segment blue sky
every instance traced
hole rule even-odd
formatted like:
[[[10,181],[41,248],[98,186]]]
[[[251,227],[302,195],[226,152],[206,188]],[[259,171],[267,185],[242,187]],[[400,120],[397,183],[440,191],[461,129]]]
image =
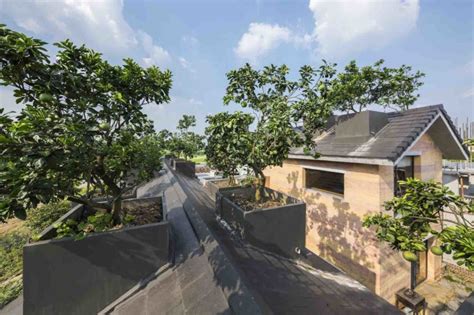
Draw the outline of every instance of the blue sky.
[[[258,68],[271,63],[287,64],[294,75],[303,64],[319,65],[322,58],[343,66],[353,59],[361,65],[371,64],[379,59],[385,59],[388,66],[412,65],[414,69],[427,73],[416,106],[443,103],[453,119],[474,119],[474,10],[472,1],[465,0],[443,1],[390,0],[378,1],[359,0],[349,1],[262,1],[144,1],[118,0],[102,1],[60,0],[50,1],[0,0],[0,20],[11,28],[45,40],[51,43],[67,38],[100,51],[111,63],[119,63],[123,57],[132,57],[144,66],[152,64],[172,70],[174,78],[171,103],[159,106],[149,105],[145,110],[155,122],[156,129],[174,129],[181,114],[195,114],[198,121],[197,131],[204,131],[206,115],[225,110],[235,110],[237,106],[223,107],[222,100],[226,85],[226,72],[249,61]],[[11,89],[0,87],[0,106],[18,111],[20,107],[14,103]]]

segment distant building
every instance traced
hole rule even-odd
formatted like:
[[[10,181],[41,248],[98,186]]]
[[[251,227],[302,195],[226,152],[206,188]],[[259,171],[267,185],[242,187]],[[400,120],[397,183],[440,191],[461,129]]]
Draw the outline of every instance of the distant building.
[[[468,152],[442,104],[397,112],[386,113],[370,111],[333,117],[325,130],[314,139],[321,157],[317,159],[303,153],[303,148],[295,148],[281,167],[274,167],[264,170],[267,186],[304,200],[307,204],[306,244],[308,248],[337,266],[387,300],[393,302],[397,291],[410,285],[410,264],[403,259],[401,255],[375,239],[375,235],[369,230],[362,227],[362,220],[365,215],[383,210],[383,202],[391,199],[394,195],[402,193],[397,185],[397,180],[413,177],[442,182],[442,159],[468,160]],[[417,283],[439,277],[441,273],[442,259],[428,251],[420,254],[417,270]],[[427,248],[432,247],[433,237],[426,240]]]

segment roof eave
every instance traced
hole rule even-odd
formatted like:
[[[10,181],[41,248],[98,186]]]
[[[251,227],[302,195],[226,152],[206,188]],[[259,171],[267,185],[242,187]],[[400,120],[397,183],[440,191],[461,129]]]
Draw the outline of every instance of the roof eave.
[[[335,156],[320,156],[319,158],[315,158],[309,155],[299,154],[289,154],[288,158],[291,159],[309,160],[318,161],[324,161],[344,163],[352,163],[361,164],[378,165],[393,166],[394,162],[388,159],[374,158],[349,157]]]
[[[462,143],[458,134],[455,128],[453,128],[453,124],[447,119],[444,110],[441,110],[431,121],[416,138],[410,145],[398,158],[394,163],[396,165],[406,156],[410,153],[412,148],[417,144],[419,140],[424,134],[428,132],[435,122],[439,119],[443,121],[450,133],[450,134],[460,150],[465,160],[469,160],[469,154],[466,147]],[[444,157],[449,158],[450,157]]]

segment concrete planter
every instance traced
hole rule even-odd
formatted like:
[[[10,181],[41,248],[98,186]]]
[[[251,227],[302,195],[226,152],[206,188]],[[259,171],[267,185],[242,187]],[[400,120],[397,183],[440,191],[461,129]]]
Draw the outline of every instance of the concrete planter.
[[[186,176],[191,177],[195,177],[195,163],[190,161],[179,159],[174,159],[174,165],[173,169],[181,173]]]
[[[215,196],[218,191],[232,190],[233,189],[240,187],[240,186],[228,186],[229,180],[228,178],[221,178],[223,179],[218,179],[206,180],[204,184],[204,186],[212,196]]]
[[[306,208],[306,204],[298,200],[268,188],[265,188],[265,197],[270,198],[286,199],[286,205],[277,207],[250,211],[245,211],[231,200],[229,197],[233,195],[238,195],[246,197],[253,196],[255,192],[255,188],[251,187],[240,187],[238,188],[219,190],[216,194],[216,212],[231,228],[239,233],[243,239],[247,241],[251,244],[285,256],[294,257],[298,255],[297,252],[305,248]]]
[[[176,162],[182,162],[187,160],[185,160],[180,158],[172,157],[169,160],[169,164],[175,171],[176,169]]]
[[[220,190],[225,191],[223,190],[234,189],[240,186],[229,186],[229,179],[227,178],[223,178],[221,179],[215,179],[207,180],[204,184],[204,188],[206,188],[212,196],[215,196],[218,191]]]
[[[95,314],[119,297],[135,285],[148,277],[168,262],[169,250],[169,224],[166,219],[166,204],[162,197],[123,200],[123,206],[129,208],[149,205],[151,203],[162,202],[164,221],[146,225],[99,233],[92,234],[81,240],[75,240],[70,238],[60,239],[50,239],[56,235],[55,229],[51,226],[41,234],[42,241],[25,245],[23,253],[24,314]],[[58,220],[79,219],[86,214],[87,209],[81,205],[78,205]]]

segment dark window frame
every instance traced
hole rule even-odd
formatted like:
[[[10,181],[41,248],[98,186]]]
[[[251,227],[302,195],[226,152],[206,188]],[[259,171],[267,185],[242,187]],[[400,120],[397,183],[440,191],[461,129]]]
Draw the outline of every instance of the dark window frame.
[[[336,171],[328,169],[310,168],[304,168],[304,189],[310,189],[320,191],[331,194],[336,195],[340,197],[344,197],[345,189],[345,173],[340,171]],[[343,180],[340,180],[341,188],[337,189],[332,189],[328,185],[324,185],[325,182],[321,182],[324,184],[317,186],[313,185],[309,186],[308,176],[312,172],[319,172],[319,177],[328,176],[341,176]]]
[[[409,178],[414,178],[415,176],[415,156],[409,155],[411,156],[406,156],[403,158],[409,158],[410,160],[410,167],[402,167],[396,166],[394,168],[394,195],[398,197],[402,196],[405,192],[398,184],[399,179],[400,180],[405,180]],[[410,170],[407,174],[406,170],[407,168]]]

